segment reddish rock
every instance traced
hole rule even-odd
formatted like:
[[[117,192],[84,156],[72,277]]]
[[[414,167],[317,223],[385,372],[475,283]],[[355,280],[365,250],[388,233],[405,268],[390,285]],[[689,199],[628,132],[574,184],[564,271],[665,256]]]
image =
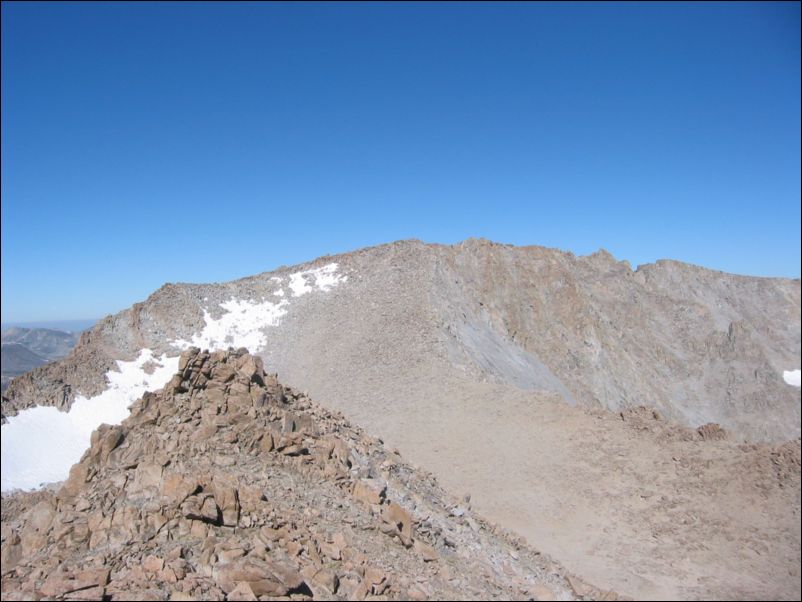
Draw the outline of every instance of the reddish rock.
[[[386,524],[393,528],[395,533],[406,547],[412,546],[412,520],[410,514],[402,507],[396,503],[391,503],[382,509],[382,517]]]
[[[386,491],[386,486],[382,483],[374,479],[363,479],[355,482],[352,493],[353,497],[357,500],[370,505],[380,505],[384,499]]]

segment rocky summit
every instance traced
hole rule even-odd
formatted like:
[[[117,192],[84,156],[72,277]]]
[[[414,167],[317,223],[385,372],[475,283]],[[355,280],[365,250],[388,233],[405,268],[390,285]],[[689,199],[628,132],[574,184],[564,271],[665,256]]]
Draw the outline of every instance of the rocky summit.
[[[343,418],[324,409],[264,371],[261,359],[242,350],[210,353],[193,348],[181,354],[177,372],[163,390],[146,394],[132,406],[130,417],[117,426],[102,425],[92,434],[91,446],[60,487],[40,492],[4,494],[2,522],[2,599],[110,600],[409,599],[572,599],[586,597],[618,598],[614,592],[597,590],[513,536],[473,513],[469,499],[451,499],[431,475],[409,465],[396,453]]]

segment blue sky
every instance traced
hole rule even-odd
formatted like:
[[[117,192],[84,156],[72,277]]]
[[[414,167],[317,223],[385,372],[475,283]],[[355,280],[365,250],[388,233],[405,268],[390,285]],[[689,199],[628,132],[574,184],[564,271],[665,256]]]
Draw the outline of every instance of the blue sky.
[[[635,265],[668,257],[736,273],[800,277],[800,3],[628,4],[194,4],[2,3],[2,322],[101,317],[141,300],[165,282],[227,280],[318,257],[403,238],[450,243],[475,235],[506,243],[550,245],[584,255],[602,247]]]

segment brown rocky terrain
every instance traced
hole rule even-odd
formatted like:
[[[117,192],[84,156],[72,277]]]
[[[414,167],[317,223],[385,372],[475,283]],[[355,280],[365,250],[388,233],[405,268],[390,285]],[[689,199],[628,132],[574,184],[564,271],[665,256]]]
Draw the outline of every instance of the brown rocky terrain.
[[[685,598],[799,599],[800,491],[799,464],[800,390],[783,382],[783,371],[800,367],[800,281],[736,276],[667,260],[634,269],[604,252],[585,257],[539,247],[520,248],[472,240],[452,247],[403,241],[221,284],[165,285],[144,302],[98,323],[67,358],[16,379],[2,399],[4,417],[37,403],[69,408],[75,394],[94,395],[106,387],[104,375],[118,359],[132,360],[142,348],[173,354],[212,323],[236,314],[220,305],[232,299],[254,302],[287,300],[286,312],[277,323],[261,328],[265,340],[249,348],[283,379],[376,436],[434,474],[452,496],[471,492],[474,507],[601,588],[643,599]],[[337,286],[296,297],[290,289],[294,276],[334,262],[343,279]]]
[[[584,596],[617,599],[616,593],[596,590],[516,538],[472,513],[469,501],[449,498],[430,475],[412,467],[372,437],[264,373],[261,361],[244,350],[210,353],[192,349],[182,354],[178,373],[162,391],[147,394],[133,405],[131,416],[118,426],[103,425],[92,435],[92,445],[61,487],[52,490],[4,495],[2,521],[2,599],[158,600],[223,599],[572,599]]]

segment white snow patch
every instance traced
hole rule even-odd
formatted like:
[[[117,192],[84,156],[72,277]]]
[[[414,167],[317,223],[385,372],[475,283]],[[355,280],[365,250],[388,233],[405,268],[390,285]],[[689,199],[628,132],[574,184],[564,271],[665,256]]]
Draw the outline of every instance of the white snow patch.
[[[173,345],[183,350],[192,346],[212,350],[224,350],[230,347],[245,347],[250,351],[255,353],[266,345],[266,338],[263,329],[269,326],[275,326],[286,313],[289,303],[286,299],[274,304],[268,301],[260,303],[243,300],[232,299],[219,305],[226,311],[219,319],[215,319],[204,309],[205,326],[201,333],[193,335],[191,340],[175,340]]]
[[[275,302],[262,300],[256,301],[232,299],[219,305],[226,311],[218,320],[214,318],[204,309],[205,326],[201,332],[192,336],[191,340],[175,340],[172,344],[179,349],[185,349],[193,346],[212,351],[243,347],[256,354],[267,345],[266,328],[278,325],[290,306],[290,302],[284,289],[280,288],[272,294],[282,299]],[[326,292],[346,280],[348,276],[337,274],[338,263],[332,263],[319,268],[297,272],[289,276],[289,285],[293,298],[315,290]],[[270,279],[281,284],[283,279],[275,276]]]
[[[783,371],[783,378],[786,383],[792,386],[800,387],[802,383],[801,382],[801,373],[800,369],[789,371]]]
[[[7,424],[2,426],[1,482],[0,489],[7,491],[15,489],[32,490],[46,483],[61,481],[68,477],[71,466],[78,461],[89,446],[91,433],[102,423],[117,424],[129,415],[128,406],[148,391],[153,391],[163,387],[177,370],[178,357],[154,357],[151,350],[143,349],[137,359],[129,362],[118,361],[119,372],[109,371],[106,375],[109,385],[106,391],[92,398],[77,395],[69,412],[62,412],[51,406],[38,406],[21,411],[18,415],[9,417]],[[151,374],[147,374],[144,367],[151,362],[157,366]]]
[[[291,274],[289,286],[292,290],[294,298],[312,291],[316,288],[324,292],[328,291],[333,287],[347,280],[347,276],[337,274],[338,263],[331,263],[319,268],[302,271]],[[314,284],[310,285],[308,280],[312,280]]]

